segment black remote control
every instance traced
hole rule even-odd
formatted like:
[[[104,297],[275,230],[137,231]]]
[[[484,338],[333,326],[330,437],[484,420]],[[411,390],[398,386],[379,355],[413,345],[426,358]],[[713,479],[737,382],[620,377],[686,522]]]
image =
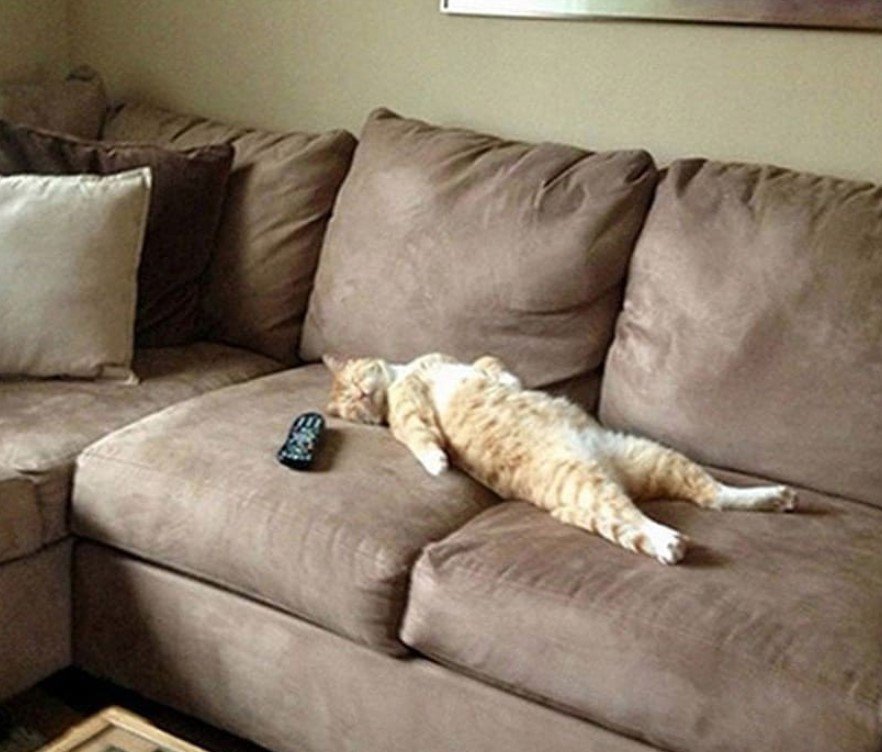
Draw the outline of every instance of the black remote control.
[[[288,467],[299,470],[308,470],[312,464],[316,447],[325,425],[325,419],[317,412],[308,412],[298,416],[293,422],[284,445],[277,451],[277,457],[280,462]]]

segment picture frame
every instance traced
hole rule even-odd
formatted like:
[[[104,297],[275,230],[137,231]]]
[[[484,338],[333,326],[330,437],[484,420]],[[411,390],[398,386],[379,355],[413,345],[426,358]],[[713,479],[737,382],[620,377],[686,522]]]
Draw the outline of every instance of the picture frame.
[[[882,30],[882,0],[441,0],[441,11],[448,14],[529,18],[585,20],[657,20],[685,22],[866,30]]]

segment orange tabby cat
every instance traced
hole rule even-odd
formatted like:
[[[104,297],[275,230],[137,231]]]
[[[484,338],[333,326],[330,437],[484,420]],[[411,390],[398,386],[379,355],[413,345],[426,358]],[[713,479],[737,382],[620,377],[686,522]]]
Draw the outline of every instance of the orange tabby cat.
[[[399,366],[377,359],[340,360],[326,355],[325,362],[335,375],[328,412],[352,421],[371,424],[388,423],[395,437],[408,447],[431,475],[444,473],[450,461],[504,498],[527,500],[544,509],[559,521],[592,531],[628,550],[647,554],[668,565],[680,561],[686,552],[687,537],[646,517],[633,502],[661,497],[688,500],[703,508],[721,510],[788,511],[795,507],[795,492],[784,486],[735,488],[716,481],[698,465],[678,453],[649,440],[609,431],[569,400],[522,388],[519,380],[496,358],[487,356],[468,366],[442,354],[431,354]]]

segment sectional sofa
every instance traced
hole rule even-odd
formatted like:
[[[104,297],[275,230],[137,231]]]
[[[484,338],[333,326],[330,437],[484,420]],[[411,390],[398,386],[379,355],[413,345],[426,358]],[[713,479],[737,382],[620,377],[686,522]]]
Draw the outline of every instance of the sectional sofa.
[[[690,752],[877,752],[882,739],[882,188],[771,167],[682,159],[660,171],[643,150],[595,154],[563,145],[530,145],[374,112],[357,145],[349,134],[269,134],[139,105],[126,105],[109,116],[102,138],[183,148],[224,141],[236,152],[214,258],[202,286],[211,321],[203,341],[137,351],[138,386],[27,380],[0,381],[0,695],[7,696],[71,663],[281,752],[325,751]],[[652,503],[649,514],[686,532],[694,542],[684,563],[670,567],[627,553],[516,500],[502,501],[458,472],[430,478],[385,429],[331,421],[314,470],[298,474],[278,464],[273,456],[295,414],[324,407],[330,378],[318,359],[323,352],[382,355],[399,361],[435,349],[467,358],[494,351],[532,386],[568,394],[611,426],[652,436],[689,453],[729,482],[775,479],[798,488],[796,515],[713,514],[670,499]]]

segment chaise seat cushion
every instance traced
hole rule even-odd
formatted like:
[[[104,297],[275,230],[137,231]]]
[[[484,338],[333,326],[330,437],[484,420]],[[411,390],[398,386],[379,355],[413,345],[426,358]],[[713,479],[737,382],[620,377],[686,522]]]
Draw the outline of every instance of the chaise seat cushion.
[[[186,402],[125,428],[91,446],[79,459],[73,498],[73,528],[77,534],[175,570],[197,576],[306,619],[373,648],[394,654],[406,651],[397,638],[412,564],[424,546],[449,534],[496,500],[491,493],[457,472],[441,478],[430,477],[385,428],[351,425],[331,420],[314,470],[298,473],[278,463],[274,454],[284,439],[294,415],[324,407],[331,379],[323,366],[304,366]]]
[[[134,368],[142,381],[138,386],[122,386],[111,383],[53,380],[0,380],[0,466],[24,475],[33,483],[41,518],[43,544],[59,539],[67,533],[66,514],[75,457],[89,444],[116,429],[177,402],[223,387],[279,370],[282,366],[273,360],[244,350],[211,343],[196,343],[189,346],[136,351]]]
[[[754,752],[761,750],[868,752],[882,748],[879,706],[882,691],[882,514],[876,508],[802,491],[800,512],[790,515],[708,512],[683,503],[659,502],[650,506],[650,515],[689,534],[696,544],[680,567],[664,567],[552,519],[549,515],[525,503],[504,503],[484,513],[450,537],[427,548],[415,568],[403,635],[404,643],[448,665],[672,752]]]

